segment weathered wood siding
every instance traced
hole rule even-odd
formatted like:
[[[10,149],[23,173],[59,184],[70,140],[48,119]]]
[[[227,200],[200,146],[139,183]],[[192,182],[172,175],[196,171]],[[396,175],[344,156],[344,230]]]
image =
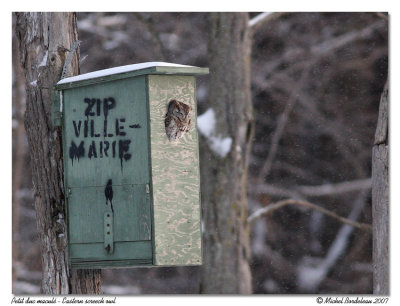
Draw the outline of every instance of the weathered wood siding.
[[[202,261],[201,250],[200,193],[199,163],[195,92],[195,78],[191,76],[148,75],[151,150],[153,202],[154,218],[154,241],[155,245],[154,264],[159,265],[199,265]],[[181,138],[175,142],[170,142],[166,135],[164,121],[168,103],[172,98],[192,106],[194,112],[191,129]]]
[[[69,260],[71,267],[116,267],[148,264],[152,263],[151,204],[148,188],[150,182],[146,80],[145,75],[131,78],[119,79],[101,83],[95,83],[63,90],[64,124],[64,155],[65,181],[68,194],[68,216]],[[104,229],[104,215],[107,211],[112,215],[113,227],[107,237]],[[110,179],[113,193],[113,213],[110,204],[105,198],[105,189]],[[108,253],[103,244],[108,236],[112,240],[113,251]],[[127,142],[125,150],[121,150],[121,142]],[[88,100],[97,102],[89,108]],[[107,105],[111,100],[113,106],[107,111]]]

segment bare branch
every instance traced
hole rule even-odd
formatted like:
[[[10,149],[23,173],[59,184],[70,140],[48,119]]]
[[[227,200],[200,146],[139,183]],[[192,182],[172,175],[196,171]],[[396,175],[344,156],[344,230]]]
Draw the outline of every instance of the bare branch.
[[[329,272],[336,263],[345,250],[349,242],[349,238],[353,230],[352,225],[347,222],[343,222],[348,224],[342,225],[337,234],[335,239],[330,246],[325,258],[317,265],[309,264],[300,264],[297,271],[298,273],[297,282],[301,290],[307,292],[314,292],[319,286],[321,282],[325,279]],[[357,222],[351,220],[357,220],[365,205],[368,192],[362,190],[354,203],[347,220],[357,224]],[[371,232],[372,227],[370,225],[370,234]]]
[[[327,184],[316,186],[299,186],[295,188],[297,191],[306,196],[325,196],[329,195],[345,193],[355,191],[366,189],[371,189],[371,178],[366,178],[368,179],[363,179],[351,181],[344,182],[336,184]]]
[[[267,88],[272,88],[276,86],[283,88],[280,84],[285,84],[285,88],[292,88],[291,84],[286,86],[285,82],[288,80],[288,75],[304,69],[310,65],[310,61],[315,62],[317,60],[313,57],[308,57],[307,59],[300,61],[292,62],[284,69],[272,72],[277,66],[291,61],[287,58],[286,59],[279,57],[279,58],[272,60],[271,63],[267,63],[257,62],[256,64],[257,68],[260,65],[266,67],[268,78],[265,78],[265,73],[264,69],[254,69],[254,73],[258,73],[258,76],[252,81],[256,84],[255,91],[256,93]],[[335,67],[335,71],[360,70],[364,69],[367,62],[374,62],[383,56],[387,50],[386,47],[380,47],[376,46],[366,57],[360,58],[352,58],[345,61],[341,61],[341,65]],[[328,78],[332,75],[328,73],[324,73],[322,77]],[[299,57],[302,54],[298,48]],[[367,71],[365,73],[371,73],[373,72]]]
[[[252,193],[259,194],[263,193],[267,194],[271,196],[286,197],[288,197],[296,199],[300,199],[301,195],[294,190],[294,189],[290,187],[286,188],[272,185],[273,184],[261,183],[262,184],[252,183],[254,184],[249,184],[248,188]]]
[[[313,197],[334,195],[363,190],[371,188],[371,177],[366,179],[361,179],[352,181],[348,181],[335,184],[326,184],[315,186],[302,186],[280,187],[265,183],[258,184],[250,184],[249,187],[251,191],[257,194],[264,193],[273,196],[282,196],[300,199],[304,196],[315,196]]]
[[[372,232],[372,225],[368,224],[356,222],[346,218],[342,217],[331,211],[314,204],[307,201],[290,199],[286,199],[272,204],[258,210],[248,217],[247,221],[251,225],[254,221],[263,216],[269,215],[276,210],[285,206],[290,205],[298,205],[312,209],[314,209],[339,221],[370,233]]]
[[[334,52],[350,43],[370,38],[378,30],[382,29],[387,23],[381,20],[380,20],[362,29],[351,31],[324,41],[309,48],[292,48],[281,55],[278,59],[265,62],[264,64],[260,63],[261,66],[255,72],[263,73],[261,79],[265,79],[265,73],[271,76],[275,76],[274,71],[284,63],[290,62],[299,65],[305,60],[317,60]],[[288,65],[290,68],[292,65]]]
[[[141,13],[133,13],[134,15],[146,28],[151,37],[152,42],[156,52],[156,56],[157,56],[161,59],[159,60],[165,61],[166,56],[165,55],[165,49],[162,42],[160,38],[159,32],[155,29],[154,24],[154,23],[151,16],[145,16]]]
[[[302,72],[300,79],[296,84],[296,85],[288,99],[283,112],[280,116],[275,130],[272,137],[270,148],[267,158],[259,174],[258,179],[259,183],[263,182],[266,175],[268,175],[272,167],[278,148],[279,143],[284,131],[284,129],[288,120],[289,116],[295,105],[297,100],[298,94],[304,84],[307,75],[309,70],[305,68]]]
[[[262,22],[269,19],[273,12],[265,12],[256,16],[250,20],[249,20],[248,24],[250,28],[254,28],[255,27]]]
[[[302,88],[297,87],[299,83],[289,77],[281,77],[280,82],[276,82],[273,86],[287,92],[287,88],[297,88],[297,99],[298,107],[302,107],[307,111],[302,111],[303,120],[307,120],[314,125],[318,125],[320,130],[329,135],[335,140],[339,151],[349,163],[351,163],[355,170],[358,177],[362,177],[365,176],[363,169],[360,165],[358,157],[354,153],[355,151],[362,152],[362,147],[356,142],[349,142],[347,136],[348,132],[345,130],[345,126],[337,119],[328,117],[319,109],[318,105],[319,103],[316,98],[309,94]],[[259,172],[267,176],[268,172],[263,168],[265,172]],[[270,151],[274,148],[272,143]],[[265,166],[266,168],[268,166],[266,161]],[[306,66],[303,70],[307,70]]]
[[[375,14],[379,17],[387,21],[389,20],[388,15],[381,12],[376,12]]]
[[[249,19],[248,25],[251,31],[253,31],[253,33],[258,30],[261,26],[267,23],[280,17],[285,14],[287,14],[287,12],[265,12],[256,16],[250,20]]]
[[[352,31],[334,38],[326,41],[322,43],[311,48],[311,53],[314,55],[321,56],[325,55],[346,45],[350,42],[357,40],[367,39],[369,37],[378,29],[384,25],[383,21],[378,21],[367,27],[361,30],[357,31]]]

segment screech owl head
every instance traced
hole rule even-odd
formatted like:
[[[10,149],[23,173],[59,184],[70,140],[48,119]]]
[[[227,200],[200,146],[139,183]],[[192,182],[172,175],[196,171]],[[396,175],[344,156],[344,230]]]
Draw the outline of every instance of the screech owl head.
[[[170,101],[167,108],[167,112],[165,118],[165,123],[166,133],[170,141],[175,141],[180,138],[190,129],[192,114],[193,114],[191,106],[179,101],[174,99]]]

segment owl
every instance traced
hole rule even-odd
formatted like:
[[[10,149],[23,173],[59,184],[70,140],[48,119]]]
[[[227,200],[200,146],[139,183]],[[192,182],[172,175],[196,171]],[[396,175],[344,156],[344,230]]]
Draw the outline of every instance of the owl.
[[[176,100],[171,100],[168,105],[168,107],[165,119],[165,127],[167,136],[169,141],[173,142],[182,137],[190,128],[191,124],[191,120],[193,112],[192,111],[192,107],[184,103],[180,102]]]

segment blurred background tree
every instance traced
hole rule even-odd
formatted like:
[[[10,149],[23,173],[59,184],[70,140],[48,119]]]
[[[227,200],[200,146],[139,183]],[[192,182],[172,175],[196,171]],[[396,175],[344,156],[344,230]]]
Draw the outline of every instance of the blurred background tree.
[[[249,28],[248,13],[212,13],[209,17],[209,31],[208,54],[210,73],[207,115],[203,115],[198,123],[200,132],[204,137],[200,138],[201,174],[201,189],[204,229],[203,265],[201,269],[201,293],[237,293],[252,294],[251,273],[249,265],[250,255],[249,229],[247,223],[248,208],[247,201],[247,170],[253,132],[253,112],[250,87],[250,72],[251,32]],[[215,116],[213,120],[204,120],[205,116]],[[215,127],[203,126],[215,121]]]
[[[372,224],[371,198],[371,155],[377,123],[380,97],[387,77],[388,65],[388,15],[380,13],[292,13],[271,15],[261,23],[256,23],[260,13],[250,13],[248,26],[252,28],[250,83],[253,111],[254,128],[249,149],[246,196],[250,215],[281,200],[307,201],[354,221]],[[371,233],[340,222],[316,210],[298,205],[287,205],[254,220],[249,228],[249,256],[247,260],[252,275],[251,282],[252,293],[295,293],[365,294],[373,292],[372,238]],[[77,13],[81,58],[80,65],[82,73],[123,65],[149,61],[164,61],[212,68],[212,42],[208,43],[213,27],[209,13]],[[26,98],[24,76],[16,60],[18,51],[13,31],[13,249],[14,293],[39,293],[41,278],[40,254],[33,203],[31,157],[28,153],[23,124]],[[200,293],[201,267],[166,268],[141,268],[103,271],[103,292],[109,294],[170,293]],[[197,80],[198,115],[209,115],[208,109],[216,107],[217,100],[212,100],[213,77],[207,76]],[[239,115],[234,108],[224,110],[234,117]],[[202,149],[207,150],[208,140],[202,138]],[[246,269],[246,263],[242,261],[237,269]],[[236,147],[232,146],[228,156],[233,156]],[[221,129],[228,132],[229,122]],[[223,231],[227,228],[215,228],[216,232]],[[203,202],[203,208],[208,210],[209,205]],[[207,162],[202,153],[202,165]],[[232,75],[225,78],[233,83]],[[204,224],[207,234],[207,215]],[[223,101],[228,108],[231,101]],[[207,183],[202,176],[202,187]],[[211,258],[214,254],[204,254]]]

